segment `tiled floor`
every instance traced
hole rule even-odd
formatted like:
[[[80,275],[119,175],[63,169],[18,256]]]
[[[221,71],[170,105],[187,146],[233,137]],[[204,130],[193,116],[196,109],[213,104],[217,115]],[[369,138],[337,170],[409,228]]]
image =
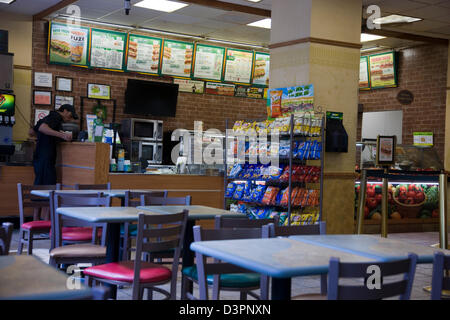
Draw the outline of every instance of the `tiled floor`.
[[[423,290],[423,287],[430,285],[431,280],[432,268],[432,264],[419,264],[417,266],[411,299],[416,300],[430,300],[429,294]],[[311,276],[307,277],[300,277],[292,279],[292,295],[295,296],[307,293],[318,293],[320,289],[320,281],[319,276]],[[425,232],[423,233],[402,233],[390,234],[388,238],[398,239],[429,246],[439,242],[438,232]],[[50,245],[49,240],[34,241],[33,254],[47,263],[49,258],[48,249]],[[124,288],[118,290],[118,300],[131,300],[131,289]],[[220,298],[226,300],[232,300],[239,299],[239,293],[222,291]],[[11,245],[11,250],[10,254],[16,254],[18,245],[18,232],[16,229],[13,234],[13,239]],[[177,295],[178,299],[180,295],[180,290],[181,276],[179,276]],[[154,293],[154,299],[162,298],[158,293]],[[198,297],[198,292],[194,285],[194,294]],[[26,247],[24,251],[22,254],[26,254]]]

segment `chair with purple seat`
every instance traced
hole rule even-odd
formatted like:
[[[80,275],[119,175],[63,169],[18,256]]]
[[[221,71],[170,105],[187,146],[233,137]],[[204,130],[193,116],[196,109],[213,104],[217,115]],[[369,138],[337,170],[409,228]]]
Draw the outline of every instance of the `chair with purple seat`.
[[[134,261],[130,260],[110,263],[95,266],[88,268],[83,271],[88,284],[91,287],[94,281],[120,286],[132,286],[132,300],[141,300],[143,297],[144,289],[148,289],[148,298],[152,299],[154,290],[161,293],[171,300],[176,300],[176,285],[180,254],[186,226],[188,211],[184,210],[183,212],[172,214],[139,214],[136,253]],[[171,268],[143,260],[143,253],[151,254],[162,251],[173,251],[172,264]],[[170,282],[170,292],[159,286]]]
[[[411,294],[412,288],[418,256],[411,252],[406,259],[384,262],[346,263],[340,262],[339,258],[331,258],[330,261],[328,275],[328,300],[379,300],[392,297],[399,296],[400,300],[409,300]],[[340,283],[344,278],[359,278],[364,280],[363,283]],[[401,281],[397,278],[402,275]],[[390,279],[387,277],[395,277]]]
[[[50,204],[49,200],[38,197],[31,194],[31,190],[60,190],[60,184],[52,185],[24,185],[21,183],[17,183],[18,196],[18,200],[20,220],[19,243],[17,253],[18,255],[22,254],[24,245],[27,245],[27,251],[28,255],[32,255],[33,242],[39,240],[46,240],[50,239],[51,221],[48,217],[41,217],[43,210],[50,209]],[[27,208],[33,208],[33,220],[26,222]]]
[[[442,295],[442,290],[450,290],[450,255],[445,255],[441,252],[436,252],[434,256],[432,278],[431,299],[434,300],[448,299],[448,296],[444,298]]]

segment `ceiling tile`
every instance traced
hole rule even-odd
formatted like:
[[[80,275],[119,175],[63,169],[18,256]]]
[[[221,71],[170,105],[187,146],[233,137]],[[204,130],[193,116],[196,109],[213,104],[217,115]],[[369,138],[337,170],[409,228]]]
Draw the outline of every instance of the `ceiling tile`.
[[[190,5],[188,6],[176,11],[177,14],[195,17],[205,18],[206,19],[215,17],[223,14],[228,11],[226,11],[204,6],[196,5]]]
[[[444,0],[410,0],[413,2],[421,3],[425,4],[429,4],[433,5],[438,4],[446,1]]]
[[[446,35],[444,36],[450,37],[450,25],[448,25],[440,28],[432,29],[428,30],[428,32],[436,33]]]
[[[378,4],[382,10],[388,11],[389,12],[400,13],[407,10],[411,10],[425,7],[427,4],[415,2],[413,2],[409,0],[384,0]]]
[[[263,19],[263,17],[256,15],[249,14],[237,12],[228,12],[226,13],[216,17],[219,21],[221,21],[235,23],[243,25]]]
[[[399,29],[407,31],[430,31],[428,30],[444,27],[448,25],[447,23],[435,21],[427,20],[422,20],[424,21],[420,21],[398,27]]]
[[[431,19],[439,17],[448,16],[450,16],[450,8],[439,7],[431,5],[422,8],[404,11],[406,12],[403,13],[409,16],[421,18],[426,19]]]
[[[8,5],[6,4],[0,4],[0,12],[8,12],[15,13],[23,15],[33,15],[38,13],[60,2],[60,0],[56,0],[24,1],[20,1],[20,0]]]

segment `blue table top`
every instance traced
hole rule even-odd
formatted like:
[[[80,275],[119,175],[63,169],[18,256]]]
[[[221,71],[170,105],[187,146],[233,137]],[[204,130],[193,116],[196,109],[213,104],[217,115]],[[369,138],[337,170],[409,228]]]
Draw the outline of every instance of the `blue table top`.
[[[250,270],[259,273],[278,278],[287,278],[295,276],[301,276],[323,274],[328,272],[329,261],[331,257],[338,257],[345,262],[366,262],[377,260],[364,255],[354,254],[346,252],[287,238],[271,238],[269,239],[250,239],[234,240],[202,241],[192,243],[190,247],[193,251],[197,251],[208,256],[222,260]]]
[[[25,256],[9,255],[7,256],[0,256],[0,299],[64,300],[65,299],[80,299],[91,298],[92,294],[91,290],[83,285],[78,289],[71,289],[67,287],[67,282],[68,276],[62,272],[41,261],[33,256]]]
[[[410,253],[416,253],[418,256],[418,263],[433,263],[434,252],[441,251],[448,255],[450,251],[421,245],[414,244],[409,242],[381,237],[378,235],[309,235],[307,236],[291,236],[290,239],[296,240],[332,249],[340,250],[350,253],[364,255],[376,259],[380,259],[385,261],[401,259],[406,257]]]

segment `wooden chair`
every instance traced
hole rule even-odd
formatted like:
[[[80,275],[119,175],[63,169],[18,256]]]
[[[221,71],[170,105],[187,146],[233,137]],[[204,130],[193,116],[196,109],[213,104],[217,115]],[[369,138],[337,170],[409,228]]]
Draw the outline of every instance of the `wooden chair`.
[[[309,225],[282,226],[277,224],[271,223],[262,227],[263,237],[265,238],[282,237],[286,237],[296,235],[313,235],[326,234],[326,222],[321,221],[317,224]],[[327,274],[322,274],[320,282],[321,284],[321,289],[320,294],[302,294],[291,298],[294,300],[319,300],[326,299],[327,291]],[[267,286],[269,287],[269,279],[266,281],[268,282]]]
[[[111,190],[111,183],[109,182],[105,184],[78,184],[78,183],[74,185],[74,189],[77,190]]]
[[[13,224],[9,222],[4,222],[0,228],[0,255],[8,255],[9,253],[10,245],[12,237],[13,228]]]
[[[227,263],[222,262],[216,259],[212,261],[202,254],[196,252],[196,265],[184,268],[182,271],[182,291],[181,300],[187,299],[196,300],[198,299],[186,290],[188,281],[192,281],[198,284],[199,288],[199,300],[208,300],[208,287],[213,287],[213,300],[218,300],[220,291],[219,289],[227,291],[240,291],[240,300],[247,300],[247,294],[257,299],[261,298],[254,291],[261,287],[261,279],[260,275],[243,268]],[[236,228],[220,229],[202,229],[201,226],[194,226],[193,230],[194,234],[194,241],[224,240],[237,239],[248,239],[261,238],[262,233],[261,228],[248,228],[240,229]]]
[[[407,259],[385,262],[347,263],[340,262],[338,258],[330,258],[328,278],[328,300],[377,300],[390,297],[400,296],[400,300],[409,300],[412,288],[418,256],[410,252]],[[368,284],[370,274],[376,274],[368,268],[375,267],[379,268],[380,282],[380,288],[369,288]],[[356,285],[340,285],[339,280],[344,278],[364,278],[364,284]],[[389,282],[385,281],[388,276],[400,275],[403,274],[402,280]]]
[[[52,226],[54,231],[51,236],[54,247],[50,252],[50,264],[54,266],[65,264],[90,263],[95,264],[104,263],[106,256],[106,249],[105,245],[107,229],[105,224],[89,224],[80,220],[72,219],[56,214],[56,209],[60,207],[84,207],[111,206],[111,197],[103,197],[103,193],[99,192],[90,194],[55,194],[51,192],[52,200]],[[99,235],[101,231],[101,241],[97,240]],[[86,238],[76,238],[79,235]],[[73,244],[66,245],[68,242]],[[96,242],[100,242],[99,246]]]
[[[21,183],[17,183],[18,196],[18,200],[20,220],[19,243],[17,253],[18,255],[22,254],[23,246],[26,245],[28,255],[32,255],[33,241],[40,240],[49,240],[49,235],[45,236],[45,234],[49,234],[51,229],[51,221],[47,219],[43,220],[41,219],[40,214],[42,209],[50,207],[50,200],[31,195],[31,190],[60,190],[60,184],[52,185],[24,185]],[[33,208],[33,221],[26,222],[26,208]]]
[[[442,290],[450,290],[450,277],[449,273],[450,267],[450,255],[445,255],[441,252],[436,252],[434,255],[432,277],[431,300],[442,300]]]
[[[121,248],[120,246],[121,254],[118,255],[123,258],[121,260],[127,260],[131,259],[130,255],[131,253],[131,240],[136,238],[137,232],[137,224],[133,223],[124,223],[121,229]],[[142,204],[141,197],[142,196],[167,198],[167,191],[134,191],[126,190],[125,192],[124,207],[135,207],[146,204]]]
[[[95,266],[88,268],[83,271],[87,281],[88,285],[92,286],[92,280],[119,286],[132,286],[132,298],[135,300],[142,300],[144,288],[149,291],[148,298],[152,298],[152,292],[156,291],[161,293],[171,300],[176,300],[176,285],[179,260],[188,214],[185,209],[183,212],[175,214],[147,215],[141,212],[139,215],[136,254],[135,261],[122,261]],[[164,251],[172,250],[173,254],[173,263],[171,268],[166,267],[159,264],[143,261],[141,255],[145,252],[151,254],[155,252]],[[170,282],[170,291],[165,290],[157,286]]]

